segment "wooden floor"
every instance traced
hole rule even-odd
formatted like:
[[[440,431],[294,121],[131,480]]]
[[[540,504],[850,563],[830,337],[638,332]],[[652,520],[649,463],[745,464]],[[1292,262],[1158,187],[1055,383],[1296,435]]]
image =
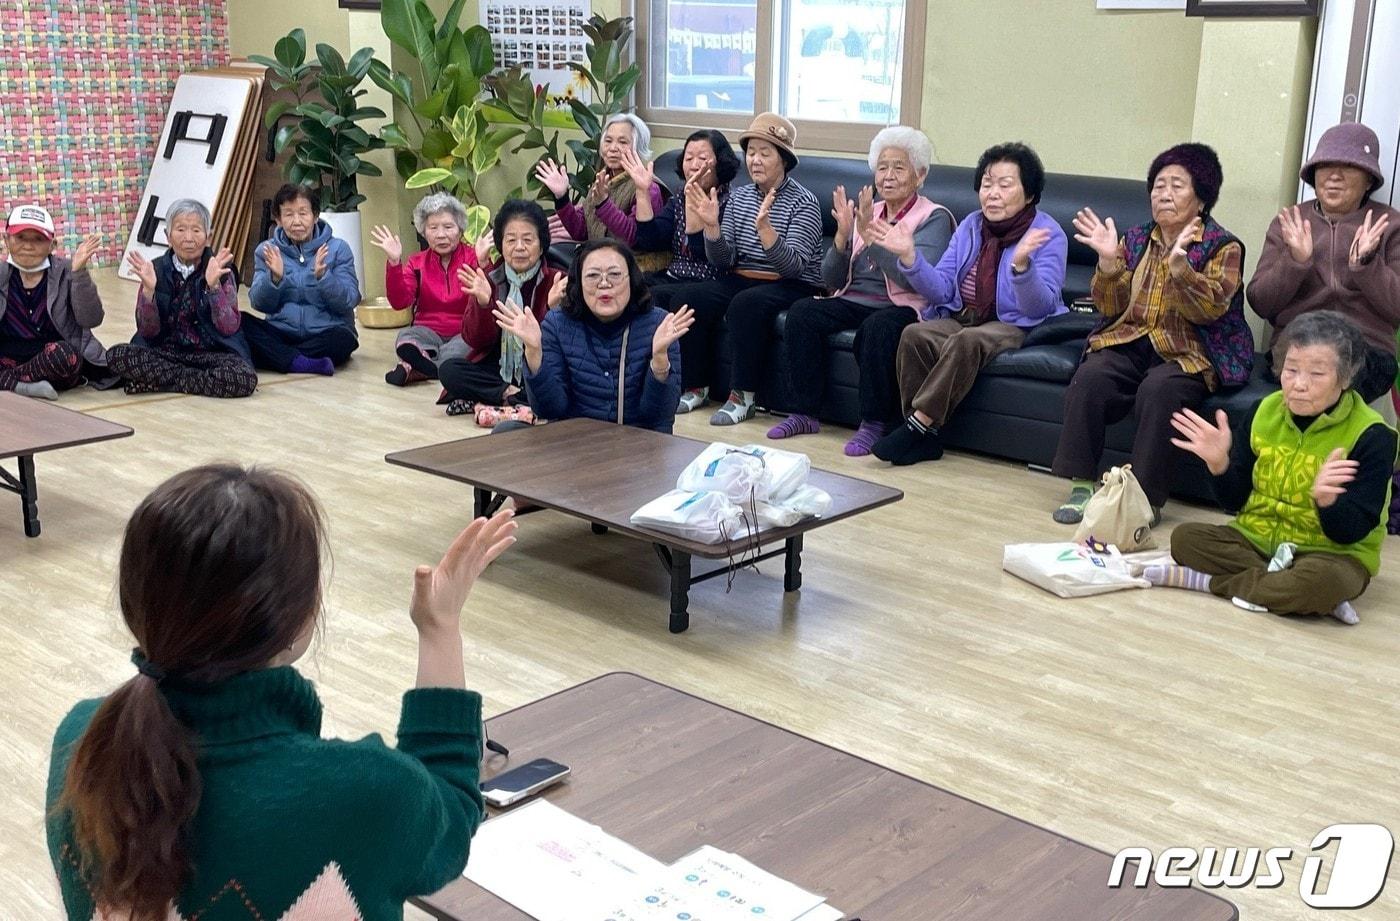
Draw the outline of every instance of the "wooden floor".
[[[1290,846],[1296,850],[1282,888],[1232,893],[1249,921],[1316,917],[1296,894],[1304,857],[1313,834],[1334,822],[1379,822],[1400,833],[1400,539],[1386,540],[1383,574],[1359,602],[1361,625],[1250,614],[1209,596],[1156,588],[1064,602],[999,571],[1004,543],[1069,538],[1049,517],[1065,483],[1018,466],[963,454],[905,470],[842,456],[843,429],[792,442],[825,468],[869,477],[906,490],[902,503],[820,530],[806,544],[802,592],[784,598],[779,562],[739,575],[728,594],[721,578],[691,590],[692,628],[678,637],[666,632],[667,580],[653,556],[626,538],[592,535],[583,523],[547,512],[522,519],[519,543],[478,584],[464,618],[469,677],[492,714],[611,670],[633,670],[845,749],[1111,852],[1126,846]],[[136,428],[129,439],[39,457],[41,539],[23,538],[17,500],[0,493],[0,779],[0,917],[56,918],[58,899],[44,844],[42,808],[51,733],[73,701],[103,693],[130,675],[130,639],[115,610],[114,571],[122,527],[135,504],[159,481],[178,470],[214,459],[273,465],[303,476],[328,509],[335,566],[324,636],[302,665],[326,701],[326,733],[347,736],[394,730],[400,694],[414,679],[415,643],[406,608],[413,565],[434,560],[471,513],[469,489],[384,464],[385,453],[483,432],[433,406],[436,386],[387,387],[393,332],[366,330],[356,359],[333,378],[267,376],[253,398],[229,401],[86,391],[65,395],[62,403]],[[131,335],[134,287],[105,271],[99,283],[110,315],[101,335],[110,345]],[[762,440],[768,418],[720,432],[701,414],[679,419],[678,433],[741,442]],[[1400,918],[1399,860],[1385,895],[1356,918]],[[1187,520],[1224,521],[1207,508],[1172,505],[1164,529]]]

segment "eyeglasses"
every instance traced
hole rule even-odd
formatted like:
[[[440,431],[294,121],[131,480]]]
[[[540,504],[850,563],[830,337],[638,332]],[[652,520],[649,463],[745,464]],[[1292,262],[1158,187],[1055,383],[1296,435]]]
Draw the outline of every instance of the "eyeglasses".
[[[628,276],[626,271],[620,270],[612,270],[605,273],[593,271],[582,274],[582,283],[586,286],[592,288],[601,287],[605,280],[608,287],[615,287],[622,283]]]

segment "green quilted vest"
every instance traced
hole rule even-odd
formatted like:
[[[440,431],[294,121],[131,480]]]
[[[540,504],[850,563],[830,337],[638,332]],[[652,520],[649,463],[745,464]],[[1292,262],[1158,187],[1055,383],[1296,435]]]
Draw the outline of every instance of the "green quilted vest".
[[[1256,458],[1250,495],[1232,525],[1264,554],[1272,555],[1282,542],[1295,543],[1299,553],[1322,551],[1350,556],[1362,563],[1373,577],[1378,572],[1381,546],[1386,533],[1384,517],[1365,538],[1348,546],[1331,541],[1323,532],[1311,490],[1318,471],[1334,448],[1343,447],[1349,455],[1363,432],[1383,418],[1363,402],[1353,389],[1346,392],[1333,410],[1318,417],[1305,431],[1300,431],[1284,403],[1282,391],[1276,391],[1261,401],[1251,427],[1250,444]]]

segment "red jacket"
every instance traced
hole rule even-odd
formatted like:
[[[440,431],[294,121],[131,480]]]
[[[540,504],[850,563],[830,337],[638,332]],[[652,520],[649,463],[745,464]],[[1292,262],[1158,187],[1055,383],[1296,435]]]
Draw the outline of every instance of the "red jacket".
[[[469,293],[464,291],[456,276],[459,268],[478,265],[473,247],[463,241],[454,252],[449,265],[444,270],[438,254],[429,249],[418,252],[397,265],[386,264],[386,282],[387,296],[392,307],[398,311],[414,307],[414,323],[427,327],[446,339],[459,334],[464,315],[474,303]]]
[[[471,349],[467,359],[473,362],[480,361],[496,349],[500,339],[501,331],[493,315],[494,301],[491,305],[471,307],[463,314],[460,333]],[[564,271],[544,263],[535,278],[525,284],[523,292],[531,310],[541,324],[549,312],[548,295],[556,280]],[[503,267],[498,265],[487,273],[493,286],[495,299],[505,300],[509,288]]]

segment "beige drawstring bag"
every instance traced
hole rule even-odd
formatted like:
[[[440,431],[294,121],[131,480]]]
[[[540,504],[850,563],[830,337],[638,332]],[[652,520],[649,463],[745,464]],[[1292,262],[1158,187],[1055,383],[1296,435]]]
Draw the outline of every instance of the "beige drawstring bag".
[[[1155,541],[1151,534],[1152,508],[1142,488],[1131,471],[1131,464],[1113,467],[1104,474],[1100,487],[1085,507],[1083,517],[1074,535],[1074,541],[1081,544],[1091,541],[1101,544],[1116,546],[1123,554],[1154,548]]]

